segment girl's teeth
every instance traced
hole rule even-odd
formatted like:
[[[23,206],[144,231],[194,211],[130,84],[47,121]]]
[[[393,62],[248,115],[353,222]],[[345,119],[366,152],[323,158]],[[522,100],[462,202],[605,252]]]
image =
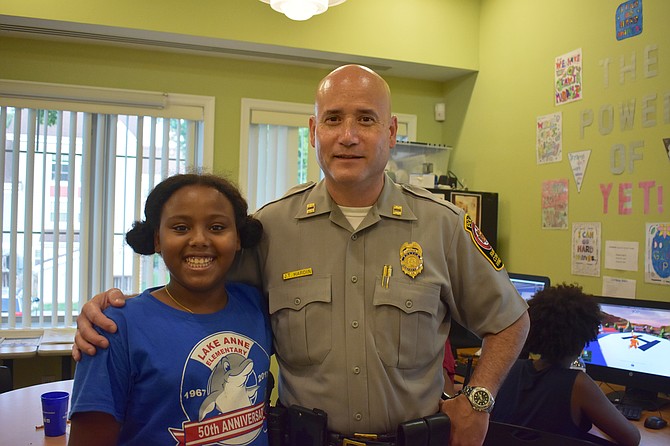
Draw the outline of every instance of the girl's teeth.
[[[187,258],[186,261],[189,266],[196,267],[204,267],[209,265],[213,260],[212,258]]]

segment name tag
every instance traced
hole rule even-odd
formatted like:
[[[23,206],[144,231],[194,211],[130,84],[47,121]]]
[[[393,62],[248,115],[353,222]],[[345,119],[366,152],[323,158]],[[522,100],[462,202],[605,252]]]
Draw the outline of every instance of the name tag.
[[[282,280],[287,280],[299,277],[308,276],[313,274],[312,268],[306,268],[304,269],[297,270],[295,271],[287,272],[282,275]]]

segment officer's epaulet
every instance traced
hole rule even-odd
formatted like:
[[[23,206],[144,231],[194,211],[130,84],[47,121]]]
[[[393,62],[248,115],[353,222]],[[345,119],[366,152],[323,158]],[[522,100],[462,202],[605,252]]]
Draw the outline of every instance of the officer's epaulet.
[[[306,183],[300,184],[292,187],[281,197],[277,199],[271,201],[262,206],[259,210],[268,205],[277,202],[281,201],[291,196],[299,194],[308,190],[312,189],[316,184],[315,182],[308,182]]]
[[[428,199],[436,203],[444,206],[449,208],[453,210],[454,206],[451,202],[441,198],[427,190],[421,187],[415,186],[408,184],[402,183],[400,185],[404,191],[412,195],[419,197]]]

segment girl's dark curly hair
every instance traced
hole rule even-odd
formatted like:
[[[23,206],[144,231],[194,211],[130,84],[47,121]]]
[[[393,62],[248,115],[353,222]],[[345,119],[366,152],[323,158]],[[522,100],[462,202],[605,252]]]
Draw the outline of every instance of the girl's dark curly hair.
[[[164,205],[175,192],[184,187],[194,185],[214,188],[225,196],[231,203],[234,210],[236,227],[240,238],[241,246],[245,248],[254,246],[259,242],[263,230],[261,222],[248,214],[248,205],[236,186],[230,181],[217,175],[201,173],[190,173],[186,174],[178,174],[167,178],[156,186],[148,195],[145,205],[145,221],[135,221],[130,229],[126,234],[126,241],[137,254],[150,255],[155,253],[154,244],[154,235],[159,229],[162,212]]]
[[[530,330],[523,351],[541,355],[542,359],[552,362],[557,362],[572,356],[576,357],[588,342],[596,339],[601,321],[601,312],[598,303],[585,294],[580,286],[575,284],[569,285],[564,283],[557,286],[552,286],[538,292],[528,301],[529,306]]]

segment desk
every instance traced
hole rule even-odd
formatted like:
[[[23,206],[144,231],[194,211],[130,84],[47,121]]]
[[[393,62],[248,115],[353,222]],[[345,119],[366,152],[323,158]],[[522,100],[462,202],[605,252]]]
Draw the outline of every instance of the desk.
[[[0,333],[4,338],[0,344],[0,358],[7,364],[10,369],[13,369],[13,359],[30,358],[36,356],[61,356],[61,379],[73,379],[71,354],[76,328],[47,328],[43,330],[6,330],[0,331]]]
[[[654,415],[659,416],[659,411],[643,411],[642,414],[641,419],[636,421],[631,420],[629,421],[637,427],[641,434],[640,446],[666,446],[670,445],[670,425],[658,430],[651,429],[644,427],[644,420],[648,417]],[[660,416],[670,423],[670,405],[666,405],[660,409]],[[589,433],[604,438],[608,437],[596,427],[594,426]],[[613,390],[617,390],[615,386],[610,386],[605,387],[601,386],[602,390],[606,392]]]
[[[14,375],[14,359],[27,359],[36,356],[41,333],[36,334],[30,331],[6,331],[0,331],[2,337],[0,344],[0,358],[5,365],[9,368],[12,373],[12,378]]]
[[[69,423],[65,435],[58,437],[45,437],[43,429],[36,430],[36,426],[42,425],[41,394],[52,391],[68,391],[71,395],[73,380],[65,380],[32,386],[19,389],[0,394],[0,444],[5,445],[17,446],[30,445],[66,445],[69,434]]]

